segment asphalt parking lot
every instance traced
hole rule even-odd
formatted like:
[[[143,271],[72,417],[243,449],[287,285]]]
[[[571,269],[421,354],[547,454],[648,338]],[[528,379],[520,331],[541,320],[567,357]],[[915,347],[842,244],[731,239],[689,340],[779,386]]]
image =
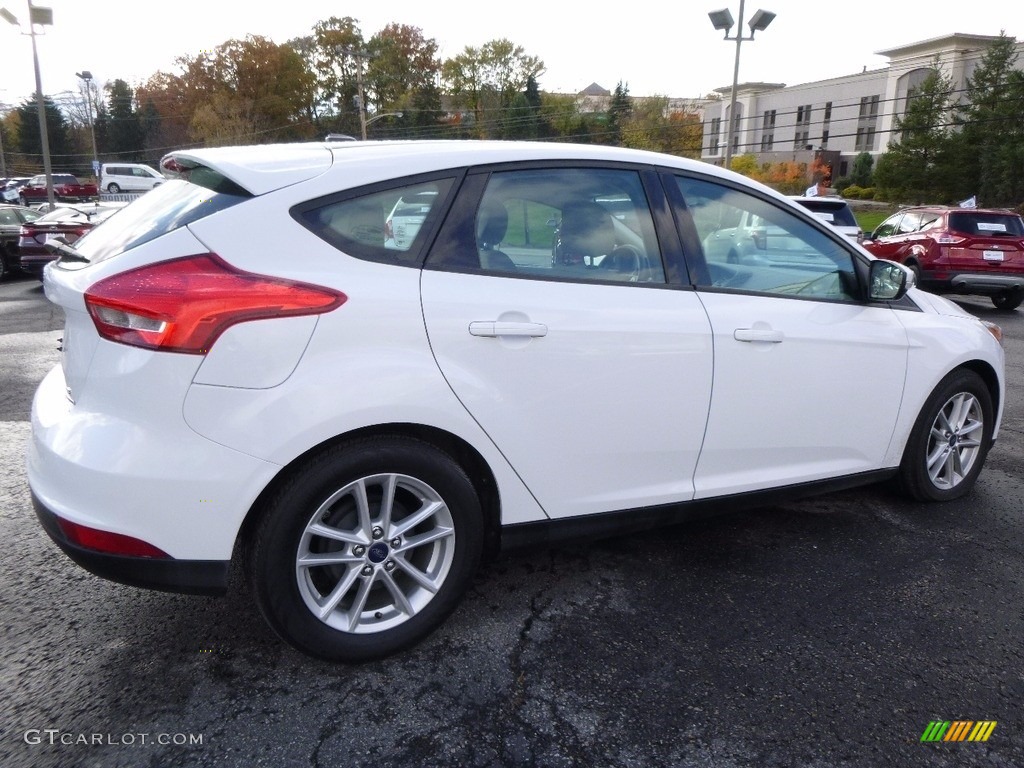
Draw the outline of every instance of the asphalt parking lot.
[[[980,299],[961,304],[1005,328],[1009,390],[1003,433],[972,496],[940,507],[905,502],[884,488],[863,489],[725,516],[645,535],[510,553],[484,568],[463,604],[440,630],[408,653],[362,666],[335,666],[306,658],[277,641],[238,584],[226,598],[187,597],[133,589],[97,579],[70,562],[42,533],[32,513],[23,469],[31,392],[56,360],[62,319],[31,278],[0,282],[0,453],[6,470],[0,480],[0,595],[3,708],[0,712],[0,766],[716,766],[865,766],[1022,766],[1024,753],[1024,310],[1004,315]],[[931,721],[996,722],[987,742],[921,743]]]

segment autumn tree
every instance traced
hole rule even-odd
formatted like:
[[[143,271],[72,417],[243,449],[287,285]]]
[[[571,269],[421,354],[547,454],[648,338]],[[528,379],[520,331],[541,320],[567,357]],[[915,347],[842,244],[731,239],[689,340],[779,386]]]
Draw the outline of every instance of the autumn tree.
[[[425,38],[419,28],[391,23],[371,38],[366,46],[368,55],[364,85],[368,105],[375,113],[402,112],[402,117],[393,119],[397,125],[428,128],[436,124],[441,114],[441,99],[437,84],[441,67],[436,40]]]
[[[507,127],[506,112],[511,109],[516,96],[524,92],[531,77],[535,79],[544,71],[544,64],[539,58],[527,55],[523,48],[505,39],[498,39],[487,42],[479,48],[468,46],[459,54],[442,64],[442,76],[455,106],[473,112],[475,134],[479,137],[500,137]]]
[[[365,49],[365,42],[357,20],[351,17],[332,17],[315,24],[308,51],[308,63],[315,77],[314,107],[316,123],[320,133],[333,131],[359,135],[360,129],[358,96],[359,86],[368,53]]]
[[[309,104],[313,98],[314,76],[298,52],[288,44],[277,44],[264,37],[249,36],[241,40],[230,40],[214,49],[179,58],[180,74],[158,73],[139,90],[140,112],[134,116],[141,127],[143,117],[150,126],[164,115],[171,115],[174,127],[169,130],[161,130],[165,147],[186,141],[204,144],[249,143],[309,138],[315,131],[308,118]]]

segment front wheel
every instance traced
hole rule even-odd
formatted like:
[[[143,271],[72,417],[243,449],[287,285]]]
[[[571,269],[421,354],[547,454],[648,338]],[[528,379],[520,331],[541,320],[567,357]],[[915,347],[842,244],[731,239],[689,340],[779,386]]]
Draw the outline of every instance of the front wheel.
[[[901,486],[905,493],[918,501],[946,501],[962,497],[971,490],[981,470],[990,447],[994,421],[994,410],[990,393],[981,377],[973,371],[962,369],[950,373],[935,389],[920,412],[905,449],[899,476]]]
[[[1010,311],[1016,309],[1024,300],[1024,291],[1010,291],[990,297],[995,308],[1004,311]]]
[[[479,498],[469,478],[452,457],[418,440],[396,437],[365,439],[327,449],[294,474],[271,499],[254,539],[248,570],[261,611],[278,635],[299,650],[332,661],[356,662],[384,657],[419,641],[439,625],[460,600],[478,566],[483,548],[483,520]]]

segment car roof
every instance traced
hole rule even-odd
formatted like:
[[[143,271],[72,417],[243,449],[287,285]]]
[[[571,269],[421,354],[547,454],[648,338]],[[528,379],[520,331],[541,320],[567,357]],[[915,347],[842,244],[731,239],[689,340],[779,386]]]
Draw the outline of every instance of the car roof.
[[[1015,210],[1004,208],[970,208],[957,206],[937,205],[924,205],[920,206],[913,206],[901,209],[895,213],[917,212],[924,211],[950,213],[957,212],[971,214],[994,215],[1008,215],[1019,216],[1020,214]]]
[[[844,198],[835,195],[831,196],[814,196],[810,197],[804,196],[790,196],[790,199],[802,204],[815,203],[835,206],[848,205],[848,201]]]
[[[330,172],[344,173],[347,187],[393,178],[472,165],[536,160],[613,161],[668,166],[733,179],[743,178],[736,174],[706,163],[648,151],[596,145],[544,142],[448,140],[414,141],[325,142],[210,148],[174,151],[161,161],[161,167],[169,157],[210,167],[256,196]],[[744,178],[747,184],[761,185]]]

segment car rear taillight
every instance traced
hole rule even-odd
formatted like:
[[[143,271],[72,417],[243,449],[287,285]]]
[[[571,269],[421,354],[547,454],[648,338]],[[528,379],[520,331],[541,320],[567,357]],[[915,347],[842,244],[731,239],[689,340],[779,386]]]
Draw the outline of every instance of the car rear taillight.
[[[168,554],[162,550],[142,540],[122,534],[94,529],[58,517],[58,525],[69,543],[85,549],[117,555],[152,558],[170,558]]]
[[[954,235],[948,233],[944,233],[936,236],[936,242],[941,245],[956,245],[964,242],[968,239],[965,237]]]
[[[207,253],[159,263],[124,272],[100,281],[85,292],[85,303],[99,334],[108,340],[148,349],[205,355],[220,335],[232,325],[255,320],[327,313],[342,305],[348,299],[343,293],[327,288],[280,278],[245,272],[229,265],[214,254]]]

